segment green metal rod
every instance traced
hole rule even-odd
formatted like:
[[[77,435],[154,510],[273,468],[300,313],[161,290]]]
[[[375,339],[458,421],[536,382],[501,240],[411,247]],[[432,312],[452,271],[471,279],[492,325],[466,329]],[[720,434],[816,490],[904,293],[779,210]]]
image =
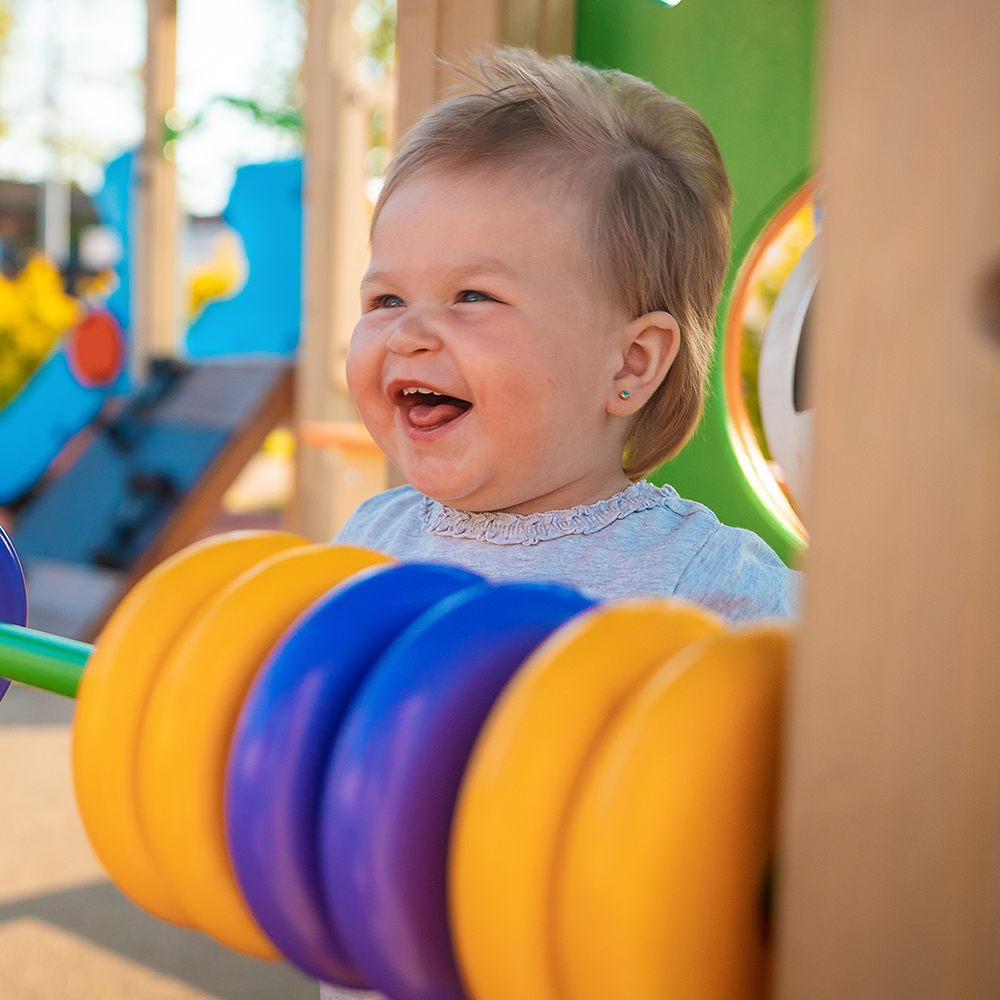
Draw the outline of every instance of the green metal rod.
[[[0,677],[69,697],[75,697],[85,665],[94,649],[93,645],[18,626],[0,623]]]

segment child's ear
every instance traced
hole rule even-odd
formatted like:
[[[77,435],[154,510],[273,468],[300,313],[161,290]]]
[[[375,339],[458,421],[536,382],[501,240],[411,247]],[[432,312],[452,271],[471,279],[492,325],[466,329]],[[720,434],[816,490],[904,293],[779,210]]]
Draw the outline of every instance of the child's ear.
[[[614,415],[627,416],[637,413],[661,384],[677,355],[680,345],[680,326],[670,313],[663,311],[653,311],[630,321],[622,332],[622,366],[613,379],[613,389],[608,405],[608,412]]]

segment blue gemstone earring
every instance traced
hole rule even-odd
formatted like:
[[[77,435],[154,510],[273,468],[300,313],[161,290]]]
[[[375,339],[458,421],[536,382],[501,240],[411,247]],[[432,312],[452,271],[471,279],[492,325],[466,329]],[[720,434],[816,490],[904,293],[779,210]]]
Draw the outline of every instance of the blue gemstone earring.
[[[630,395],[628,391],[623,389],[620,393],[620,397],[623,399],[627,399]]]

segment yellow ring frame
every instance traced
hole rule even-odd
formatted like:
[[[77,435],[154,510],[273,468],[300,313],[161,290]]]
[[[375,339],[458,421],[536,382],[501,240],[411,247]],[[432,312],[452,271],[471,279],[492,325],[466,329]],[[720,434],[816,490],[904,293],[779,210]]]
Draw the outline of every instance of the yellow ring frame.
[[[571,620],[526,661],[492,710],[467,767],[455,815],[450,852],[450,907],[454,945],[470,994],[480,1000],[559,1000],[551,933],[553,886],[560,836],[579,776],[602,731],[630,691],[691,642],[722,632],[723,623],[702,610],[662,598],[643,598],[609,603]]]
[[[782,712],[788,632],[776,626],[764,626],[693,645],[662,668],[625,706],[601,742],[583,778],[567,829],[555,896],[555,941],[563,995],[578,1000],[605,1000],[610,996],[655,1000],[674,995],[689,1000],[752,1000],[765,996],[768,965],[763,899],[774,838]]]
[[[247,910],[229,861],[224,828],[224,777],[230,741],[245,694],[264,659],[301,612],[331,588],[365,568],[390,561],[387,557],[366,549],[312,545],[274,555],[240,576],[209,605],[167,662],[150,700],[140,740],[138,769],[140,814],[154,853],[175,893],[198,927],[234,949],[263,958],[277,958],[277,953]]]
[[[137,750],[146,706],[167,655],[200,609],[246,570],[274,553],[308,543],[298,536],[282,532],[253,531],[217,536],[195,544],[164,561],[135,585],[112,614],[87,665],[80,684],[74,718],[72,755],[75,788],[80,814],[94,850],[115,883],[140,906],[168,921],[189,926],[190,920],[162,874],[143,833],[138,813],[136,768]]]

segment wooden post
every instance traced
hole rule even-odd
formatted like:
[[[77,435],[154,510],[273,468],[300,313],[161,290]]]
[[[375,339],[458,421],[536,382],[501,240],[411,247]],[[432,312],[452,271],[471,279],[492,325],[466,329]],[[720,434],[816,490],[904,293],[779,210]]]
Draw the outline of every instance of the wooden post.
[[[462,77],[441,62],[460,66],[467,63],[474,52],[502,44],[528,46],[546,54],[573,54],[575,41],[575,0],[398,0],[399,126],[403,131],[415,122],[425,110],[455,87],[461,87]]]
[[[368,211],[365,203],[363,157],[369,146],[368,108],[353,75],[359,52],[351,20],[356,0],[309,0],[305,65],[307,138],[306,151],[303,337],[301,341],[297,395],[297,422],[358,419],[343,378],[343,363],[353,326],[359,313],[359,287],[367,262]],[[356,493],[355,473],[344,466],[337,453],[303,446],[299,451],[297,496],[292,521],[296,529],[317,540],[330,539],[343,522],[343,505],[337,502],[339,483],[347,474],[353,480],[346,484]]]
[[[785,1000],[908,1000],[1000,997],[1000,316],[987,323],[991,303],[1000,312],[1000,5],[991,0],[834,0],[827,6],[823,164],[827,185],[823,276],[818,305],[815,378],[817,401],[806,616],[791,701],[780,879],[777,996]]]
[[[505,44],[531,47],[545,55],[567,54],[572,55],[575,51],[575,0],[509,0],[504,4],[502,32]]]
[[[134,265],[132,374],[140,380],[145,374],[150,357],[176,354],[178,332],[177,242],[178,236],[175,166],[164,155],[164,117],[174,103],[176,87],[176,0],[147,0],[147,52],[145,74],[145,134],[138,165],[138,219]]]

